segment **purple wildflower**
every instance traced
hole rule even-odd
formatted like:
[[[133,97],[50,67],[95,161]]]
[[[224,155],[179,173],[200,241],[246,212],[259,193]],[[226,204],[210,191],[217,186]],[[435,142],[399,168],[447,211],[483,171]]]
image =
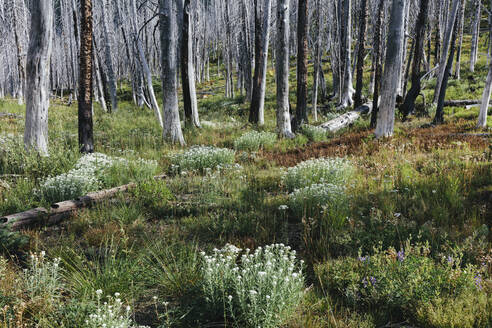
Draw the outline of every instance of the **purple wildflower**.
[[[483,286],[482,288],[482,277],[480,273],[477,273],[474,278],[475,284],[478,289],[482,290]]]
[[[448,256],[447,259],[448,264],[453,264],[454,260],[451,256]]]
[[[405,254],[403,250],[401,250],[397,253],[397,257],[400,262],[403,262],[405,259]]]
[[[372,284],[374,287],[377,281],[375,280],[377,279],[371,276],[370,279],[371,284]]]

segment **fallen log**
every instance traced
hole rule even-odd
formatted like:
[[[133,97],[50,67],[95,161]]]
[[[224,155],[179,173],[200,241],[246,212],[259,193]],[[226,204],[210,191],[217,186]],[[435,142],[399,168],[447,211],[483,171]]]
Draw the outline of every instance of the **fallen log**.
[[[0,228],[4,228],[8,226],[13,230],[19,230],[24,228],[40,226],[50,226],[58,224],[63,220],[70,217],[79,210],[90,207],[96,204],[115,197],[118,193],[125,192],[135,187],[136,183],[131,183],[125,185],[105,190],[89,193],[86,195],[73,200],[64,201],[52,204],[49,209],[47,209],[40,207],[23,212],[0,217]],[[161,175],[153,177],[157,180],[164,179],[166,175]]]
[[[445,107],[462,107],[474,105],[479,105],[481,104],[481,100],[448,100],[450,101],[445,101],[444,104]]]
[[[23,117],[17,114],[10,113],[6,113],[0,112],[0,118],[6,117],[7,118],[19,119]]]
[[[336,118],[322,124],[321,127],[331,132],[335,132],[339,130],[352,124],[359,119],[362,114],[367,114],[371,112],[372,108],[372,103],[368,103],[363,105]]]

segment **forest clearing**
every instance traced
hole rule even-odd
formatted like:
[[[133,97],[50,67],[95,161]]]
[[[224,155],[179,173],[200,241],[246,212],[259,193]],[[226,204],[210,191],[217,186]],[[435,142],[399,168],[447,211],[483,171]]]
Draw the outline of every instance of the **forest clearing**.
[[[255,328],[382,327],[492,327],[492,123],[489,106],[492,87],[492,0],[154,0],[0,0],[0,257],[0,328],[235,327]]]

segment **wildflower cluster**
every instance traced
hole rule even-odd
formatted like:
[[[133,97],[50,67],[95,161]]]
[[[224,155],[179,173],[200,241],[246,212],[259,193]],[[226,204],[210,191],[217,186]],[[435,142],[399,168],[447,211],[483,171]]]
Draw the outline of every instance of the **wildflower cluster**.
[[[242,135],[242,136],[235,140],[234,145],[235,150],[253,151],[257,151],[266,147],[270,147],[274,145],[277,140],[277,134],[270,132],[265,132],[251,131]]]
[[[307,124],[306,124],[302,126],[301,130],[304,135],[310,140],[316,142],[322,141],[326,139],[327,135],[327,130],[319,126],[315,126]]]
[[[315,268],[316,273],[325,286],[330,286],[331,292],[339,295],[349,304],[356,306],[385,308],[387,311],[407,313],[410,319],[417,320],[421,326],[433,326],[427,320],[443,316],[440,320],[446,322],[452,318],[451,314],[459,308],[462,316],[461,320],[475,322],[481,319],[482,314],[487,312],[486,307],[486,294],[482,289],[482,278],[484,273],[477,267],[470,265],[464,267],[460,266],[461,259],[444,256],[442,262],[438,263],[429,256],[430,250],[427,244],[412,245],[407,241],[405,248],[399,251],[391,248],[385,251],[378,247],[372,256],[334,260],[327,264],[320,265]],[[452,326],[446,324],[438,326]]]
[[[29,267],[23,271],[22,279],[24,287],[30,299],[41,298],[48,302],[60,298],[63,285],[61,278],[60,258],[56,258],[51,261],[47,260],[45,252],[43,251],[38,254],[31,254],[29,260]]]
[[[88,318],[85,322],[87,328],[99,328],[103,327],[112,328],[128,328],[135,327],[131,318],[131,310],[130,306],[124,306],[120,298],[120,293],[115,293],[114,297],[110,296],[107,297],[108,300],[104,302],[101,301],[102,290],[96,290],[97,300],[97,308],[96,313],[90,314]]]
[[[284,183],[289,191],[315,184],[330,183],[336,185],[343,185],[349,178],[352,172],[352,167],[349,161],[341,158],[320,158],[318,159],[313,159],[302,162],[295,166],[288,169],[283,179]]]
[[[171,169],[176,172],[193,170],[203,171],[207,169],[213,169],[219,167],[231,166],[235,160],[235,152],[232,150],[224,148],[218,148],[210,146],[194,146],[185,151],[171,155],[170,158],[172,165]]]
[[[52,177],[48,177],[40,186],[38,191],[38,196],[52,202],[57,201],[77,198],[91,191],[99,190],[102,187],[106,172],[113,167],[130,165],[145,168],[146,171],[154,171],[158,164],[154,161],[139,160],[131,162],[125,159],[121,158],[110,157],[104,154],[97,153],[88,154],[80,158],[72,169],[66,173]]]
[[[242,250],[228,244],[222,250],[214,249],[213,255],[209,256],[202,252],[204,262],[202,271],[204,278],[203,291],[209,306],[218,313],[225,313],[239,325],[243,327],[277,327],[289,317],[301,300],[303,295],[304,279],[302,271],[302,261],[298,262],[296,258],[296,252],[289,247],[282,244],[275,244],[264,247],[260,247],[252,254],[249,249]]]

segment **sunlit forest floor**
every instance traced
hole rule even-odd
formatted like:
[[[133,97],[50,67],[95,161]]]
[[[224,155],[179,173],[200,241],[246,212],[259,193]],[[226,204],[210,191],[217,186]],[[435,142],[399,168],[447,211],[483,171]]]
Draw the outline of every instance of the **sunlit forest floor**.
[[[393,139],[374,140],[367,116],[335,135],[298,134],[294,140],[277,140],[270,134],[263,134],[268,141],[259,146],[247,139],[242,147],[236,140],[256,127],[247,124],[248,106],[240,95],[232,99],[224,98],[224,80],[212,66],[211,81],[198,85],[201,129],[184,129],[188,149],[196,144],[236,150],[232,161],[217,168],[211,158],[189,167],[177,156],[182,150],[164,143],[152,110],[134,107],[127,84],[120,85],[120,111],[108,115],[95,105],[94,135],[96,152],[129,160],[99,173],[98,189],[136,182],[137,186],[116,198],[79,212],[58,226],[23,231],[19,233],[0,232],[0,242],[4,259],[0,261],[0,327],[92,327],[85,320],[103,308],[97,299],[112,295],[131,307],[128,320],[154,327],[252,327],[252,317],[278,316],[263,323],[263,327],[391,327],[401,326],[428,327],[486,327],[492,323],[492,230],[492,143],[489,134],[492,120],[487,131],[475,130],[479,108],[446,108],[445,125],[430,127],[431,117],[424,112],[405,122],[397,121]],[[24,153],[22,145],[24,107],[10,99],[0,100],[0,111],[20,116],[0,119],[0,216],[64,200],[61,194],[43,192],[44,181],[72,170],[81,157],[77,150],[77,106],[68,106],[60,99],[53,100],[49,115],[50,157],[44,158]],[[262,286],[271,290],[235,290],[228,303],[227,277],[218,275],[213,283],[206,277],[204,256],[229,244],[253,250],[275,243],[288,245],[297,251],[296,268],[303,259],[304,284],[301,299],[285,307],[290,294],[271,281]],[[446,99],[481,99],[487,68],[485,56],[481,56],[474,75],[468,71],[466,52],[463,57],[461,81],[451,80]],[[309,159],[344,157],[347,161],[335,162],[325,178],[306,185],[317,174],[316,162],[289,181],[287,169]],[[274,72],[269,64],[265,125],[260,132],[275,132],[275,99]],[[337,115],[334,104],[322,105],[317,125]],[[434,81],[428,81],[424,91],[428,102],[432,97]],[[291,102],[295,106],[295,68],[291,77]],[[241,307],[239,300],[244,293],[250,305]],[[215,302],[204,287],[215,288]],[[167,178],[155,181],[152,176],[165,173]],[[261,273],[249,282],[253,286],[261,280]]]

